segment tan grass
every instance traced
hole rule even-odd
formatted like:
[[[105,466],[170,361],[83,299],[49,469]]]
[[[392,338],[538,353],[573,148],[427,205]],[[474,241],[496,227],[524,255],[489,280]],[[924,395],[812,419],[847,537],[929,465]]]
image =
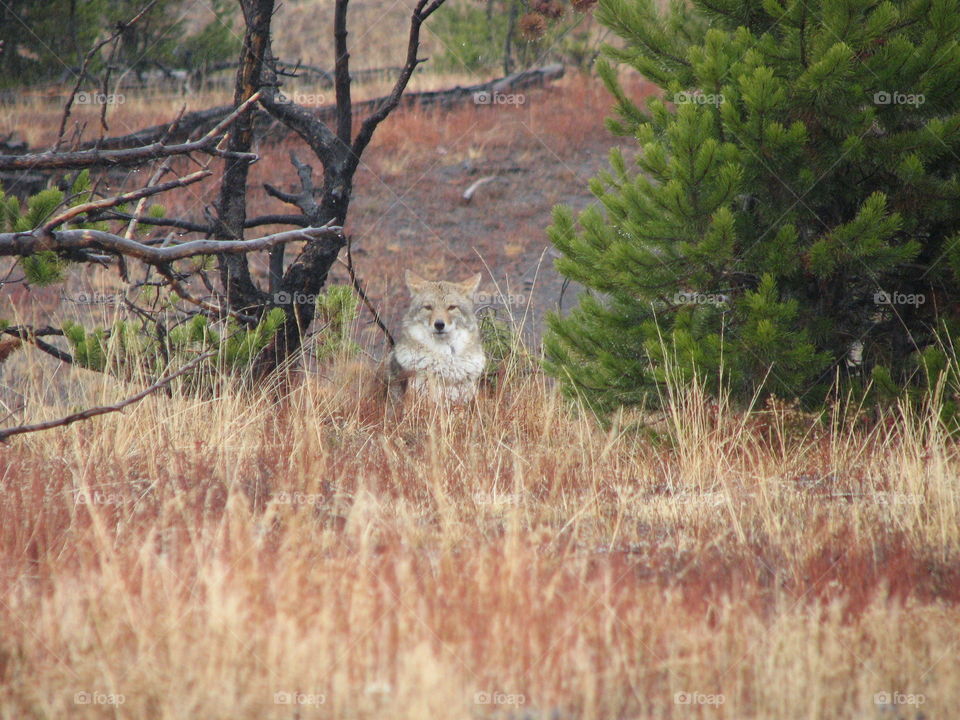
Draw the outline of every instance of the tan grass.
[[[956,660],[960,591],[957,451],[928,417],[896,408],[869,429],[844,421],[821,423],[777,403],[748,417],[693,390],[674,393],[654,433],[629,414],[607,429],[572,407],[539,373],[519,373],[459,413],[418,411],[392,423],[365,389],[371,368],[346,359],[301,382],[285,397],[228,390],[214,400],[153,396],[132,410],[12,442],[0,455],[0,565],[4,578],[0,604],[0,717],[334,718],[687,718],[801,718],[948,717],[960,701]],[[4,369],[27,396],[27,420],[53,417],[76,405],[114,400],[130,390],[82,370],[53,369],[21,352]],[[881,693],[922,696],[923,705],[877,705]],[[287,692],[306,704],[286,704]]]

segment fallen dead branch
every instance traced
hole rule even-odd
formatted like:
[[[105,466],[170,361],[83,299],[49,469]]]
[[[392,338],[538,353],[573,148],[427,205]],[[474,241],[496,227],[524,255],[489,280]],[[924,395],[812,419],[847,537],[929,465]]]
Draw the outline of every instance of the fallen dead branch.
[[[479,179],[470,185],[463,193],[462,198],[465,202],[469,203],[478,189],[482,186],[497,179],[497,176],[491,175]]]
[[[42,170],[100,168],[141,164],[147,161],[198,152],[202,152],[212,155],[255,162],[259,157],[253,153],[236,153],[218,149],[217,145],[226,128],[259,98],[258,93],[239,106],[226,108],[214,126],[200,139],[171,145],[164,144],[163,138],[171,134],[181,134],[184,122],[180,123],[180,132],[171,133],[170,123],[159,126],[160,130],[152,139],[116,150],[92,148],[75,152],[60,152],[54,151],[21,155],[0,155],[0,171],[21,170]]]
[[[543,86],[562,77],[565,71],[561,64],[552,64],[543,67],[520,72],[482,83],[440,90],[405,93],[400,100],[399,107],[441,108],[445,109],[473,101],[476,93],[508,93]],[[102,151],[134,148],[156,144],[170,130],[169,122],[145,128],[129,135],[113,137],[81,144],[81,150],[89,150],[99,147]],[[225,105],[185,114],[170,138],[178,142],[183,141],[192,134],[220,121],[232,112],[233,105]],[[388,96],[353,104],[354,114],[374,113],[389,100]],[[314,117],[320,120],[328,121],[336,118],[337,105],[327,105],[310,110]],[[277,124],[266,111],[260,110],[255,115],[255,125],[261,133]],[[279,140],[287,136],[287,129],[278,127],[269,134],[271,139]],[[0,155],[0,170],[11,169],[6,165],[14,156]],[[25,169],[37,167],[28,164]]]
[[[166,386],[176,378],[190,371],[206,359],[215,355],[217,351],[211,351],[199,356],[176,372],[159,380],[140,392],[114,405],[100,406],[86,409],[57,419],[31,425],[22,425],[0,430],[0,443],[5,443],[9,437],[21,434],[31,433],[68,425],[78,421],[85,420],[96,416],[119,411],[143,399],[149,395]]]

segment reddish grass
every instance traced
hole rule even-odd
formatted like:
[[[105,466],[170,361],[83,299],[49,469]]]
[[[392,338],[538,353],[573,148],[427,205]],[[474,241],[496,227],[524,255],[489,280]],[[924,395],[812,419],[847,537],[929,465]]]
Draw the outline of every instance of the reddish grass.
[[[571,717],[861,717],[880,711],[873,696],[886,691],[923,694],[931,718],[957,700],[951,657],[958,613],[956,446],[936,439],[925,451],[923,501],[905,508],[878,502],[875,486],[900,495],[915,490],[904,472],[920,441],[914,419],[901,415],[883,453],[867,454],[860,478],[842,472],[836,434],[815,425],[785,439],[785,455],[721,406],[707,427],[694,414],[677,418],[688,434],[674,439],[697,449],[684,456],[627,433],[611,435],[570,411],[540,379],[515,377],[464,414],[408,416],[400,423],[361,421],[363,381],[341,366],[331,382],[309,380],[282,403],[228,392],[215,403],[152,398],[130,413],[19,440],[4,455],[0,560],[4,581],[0,688],[19,717],[45,714],[98,717],[114,708],[73,703],[76,692],[123,693],[119,716],[289,717],[291,708],[273,701],[279,692],[323,693],[325,704],[298,710],[330,717],[498,717],[511,711]],[[834,493],[789,481],[797,464],[825,467],[835,479]],[[476,692],[524,696],[519,707],[476,704]],[[694,441],[702,431],[745,451],[710,457],[710,445]],[[677,692],[724,697],[723,705],[677,703]],[[102,392],[77,370],[78,390]],[[851,434],[848,450],[876,439]]]

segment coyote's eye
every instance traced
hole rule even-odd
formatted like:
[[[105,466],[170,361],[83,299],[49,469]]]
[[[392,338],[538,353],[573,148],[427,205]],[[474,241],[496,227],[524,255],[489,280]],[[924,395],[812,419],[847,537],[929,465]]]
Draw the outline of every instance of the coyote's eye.
[[[432,305],[425,305],[424,304],[423,309],[427,311],[432,311],[433,309]]]
[[[458,309],[458,306],[454,305],[450,305],[447,309],[449,311],[454,311]]]

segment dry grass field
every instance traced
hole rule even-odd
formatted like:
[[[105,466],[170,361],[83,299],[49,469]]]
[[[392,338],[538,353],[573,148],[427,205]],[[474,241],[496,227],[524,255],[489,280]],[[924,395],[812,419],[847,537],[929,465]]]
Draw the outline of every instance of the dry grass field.
[[[819,422],[776,404],[748,416],[687,390],[667,397],[667,409],[642,430],[637,417],[624,417],[607,429],[574,410],[538,373],[518,373],[459,413],[413,412],[393,423],[366,391],[368,367],[341,360],[282,396],[228,391],[214,400],[153,396],[127,412],[16,440],[2,450],[0,522],[0,706],[4,718],[735,718],[950,718],[960,699],[957,665],[960,590],[958,463],[956,448],[928,417],[895,407],[871,425],[847,422],[836,413]],[[8,369],[40,418],[123,396],[114,383],[79,370],[50,371],[22,356]],[[70,390],[62,399],[49,400],[54,380]]]
[[[168,720],[355,718],[410,720],[638,720],[651,718],[948,720],[960,705],[960,456],[930,412],[895,406],[866,418],[838,404],[819,419],[775,402],[745,413],[692,388],[670,388],[662,412],[625,414],[604,425],[577,409],[536,368],[536,345],[514,347],[517,362],[470,407],[451,413],[422,408],[389,420],[368,383],[382,346],[364,316],[355,331],[369,353],[312,368],[291,388],[257,393],[229,387],[213,400],[158,393],[126,411],[0,444],[0,718],[146,718]],[[544,232],[553,203],[589,204],[586,183],[616,140],[602,130],[610,99],[591,80],[569,76],[554,89],[532,91],[522,108],[467,107],[443,114],[404,110],[384,124],[363,161],[347,230],[354,236],[360,273],[389,319],[403,306],[402,268],[458,279],[483,270],[485,287],[519,323],[536,325],[560,295]],[[54,418],[79,407],[114,402],[141,388],[22,351],[0,367],[4,425]],[[85,269],[60,289],[0,291],[0,317],[33,322],[52,317],[104,322],[116,307],[70,304],[75,293],[115,291],[116,277]],[[0,129],[19,128],[33,145],[55,136],[58,109],[35,100],[0,110]],[[115,133],[174,115],[175,100],[152,100],[116,107]],[[293,183],[289,141],[263,150],[251,182]],[[164,201],[170,213],[199,218],[217,189],[212,181]],[[486,175],[498,176],[467,205],[459,196],[468,185]],[[252,199],[252,214],[284,209],[261,193]]]

